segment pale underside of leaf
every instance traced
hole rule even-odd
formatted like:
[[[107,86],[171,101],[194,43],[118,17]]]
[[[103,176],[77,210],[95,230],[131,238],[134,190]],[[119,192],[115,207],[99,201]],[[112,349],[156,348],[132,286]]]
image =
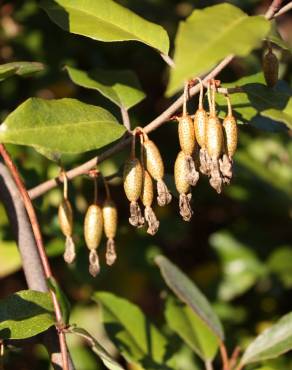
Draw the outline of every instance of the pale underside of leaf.
[[[263,361],[269,359],[275,358],[282,354],[287,352],[292,349],[292,312],[291,312],[280,319],[276,324],[271,327],[267,329],[261,334],[249,345],[244,354],[241,361],[242,364],[247,364],[255,362]]]
[[[167,55],[169,48],[169,40],[166,31],[160,26],[146,20],[124,7],[111,0],[85,0],[81,1],[77,0],[42,0],[42,6],[47,12],[51,19],[55,22],[62,28],[72,33],[83,35],[92,38],[96,40],[108,42],[115,41],[138,41],[146,44],[154,48]]]

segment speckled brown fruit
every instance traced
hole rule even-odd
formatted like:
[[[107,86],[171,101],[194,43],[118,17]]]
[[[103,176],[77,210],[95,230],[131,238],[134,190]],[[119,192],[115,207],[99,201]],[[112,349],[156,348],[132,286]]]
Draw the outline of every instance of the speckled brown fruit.
[[[273,53],[272,49],[269,49],[267,53],[264,55],[263,62],[263,71],[265,79],[267,86],[272,87],[274,87],[278,81],[279,62],[276,55]]]
[[[67,236],[72,236],[73,228],[73,213],[71,205],[68,199],[63,199],[63,200],[59,207],[58,212],[58,216],[59,224],[64,235]]]
[[[223,132],[222,126],[219,119],[215,115],[211,115],[208,120],[207,128],[206,133],[206,145],[207,151],[209,156],[212,160],[217,159],[221,156],[223,149],[223,145],[224,141]]]
[[[181,149],[185,154],[190,156],[193,154],[195,147],[196,143],[194,125],[192,118],[188,115],[186,115],[179,118],[178,119],[178,131],[179,141]]]
[[[155,143],[147,138],[146,139],[143,144],[144,148],[145,168],[146,168],[150,175],[157,181],[163,178],[164,176],[164,166],[162,158],[159,150]]]
[[[91,204],[93,205],[90,205],[86,213],[84,223],[84,236],[87,247],[91,250],[93,249],[97,249],[100,243],[102,237],[103,229],[103,216],[101,207],[95,204]]]
[[[141,195],[141,200],[143,204],[145,207],[149,207],[152,205],[154,196],[153,182],[151,177],[147,170],[145,170],[144,173],[143,183]]]
[[[194,122],[195,136],[198,143],[201,148],[205,148],[206,146],[206,133],[208,118],[207,112],[203,109],[198,109],[195,114],[194,118]]]
[[[135,202],[139,199],[142,189],[143,175],[143,171],[142,166],[138,158],[134,158],[126,161],[124,168],[124,173],[123,177],[124,189],[127,197],[130,202]]]
[[[107,239],[106,254],[106,262],[108,265],[112,265],[115,261],[117,257],[115,247],[115,243],[114,239],[116,235],[118,219],[118,214],[116,206],[114,202],[110,199],[106,199],[103,205],[102,213],[103,213],[104,228],[105,234],[108,240]]]
[[[177,190],[180,194],[186,194],[189,192],[190,188],[189,181],[188,183],[187,177],[188,173],[186,163],[185,153],[182,151],[178,153],[175,163],[174,170],[174,175],[175,183]]]
[[[235,153],[237,148],[238,136],[238,131],[236,119],[231,115],[227,115],[223,122],[223,126],[225,142],[225,151],[229,158],[231,159]]]

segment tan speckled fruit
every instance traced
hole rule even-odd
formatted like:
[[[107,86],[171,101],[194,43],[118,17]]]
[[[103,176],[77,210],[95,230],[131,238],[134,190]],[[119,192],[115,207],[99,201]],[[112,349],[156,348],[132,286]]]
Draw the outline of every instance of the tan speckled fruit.
[[[189,182],[187,180],[187,169],[185,155],[183,151],[179,152],[175,162],[174,171],[174,175],[175,183],[177,190],[180,194],[186,194],[189,192],[190,188]]]
[[[63,200],[59,207],[58,212],[58,216],[59,224],[64,235],[67,236],[71,236],[73,231],[73,213],[71,205],[68,199],[63,199]]]
[[[206,147],[210,158],[214,159],[218,159],[222,153],[224,140],[222,126],[218,117],[214,116],[210,116],[208,120],[207,128],[206,133]]]
[[[271,87],[275,86],[278,80],[279,61],[278,60],[276,56],[271,49],[265,54],[265,55],[263,59],[263,71],[267,86]]]
[[[117,209],[115,203],[110,199],[106,199],[103,205],[102,214],[103,212],[104,231],[107,238],[111,238],[111,239],[115,238],[116,233],[117,229],[118,215]]]
[[[140,162],[137,158],[133,158],[135,159],[130,159],[125,163],[124,170],[123,180],[124,184],[124,189],[127,197],[130,202],[135,202],[139,199],[142,189],[143,175],[143,171],[142,166]]]
[[[178,128],[178,133],[181,150],[187,155],[192,155],[193,151],[194,151],[196,142],[195,139],[194,123],[191,117],[187,115],[181,117],[177,120],[179,121]]]
[[[236,151],[237,147],[238,137],[238,133],[237,124],[235,119],[233,116],[227,115],[223,122],[223,127],[225,139],[225,146],[226,154],[230,157],[228,158],[232,158]]]
[[[145,164],[145,166],[150,175],[157,181],[163,178],[164,174],[164,166],[162,158],[160,152],[158,148],[152,140],[146,139],[144,142]]]
[[[153,201],[154,195],[153,186],[153,182],[151,177],[147,170],[144,171],[143,185],[141,195],[141,200],[144,206],[147,207],[151,207]]]
[[[195,114],[194,121],[195,136],[198,143],[201,148],[205,148],[206,146],[206,129],[208,120],[208,116],[206,111],[203,109],[198,109]]]
[[[91,204],[93,205],[90,205],[87,211],[85,216],[84,227],[84,235],[87,247],[91,250],[96,249],[97,249],[100,243],[102,237],[103,227],[103,217],[101,207],[95,204]]]

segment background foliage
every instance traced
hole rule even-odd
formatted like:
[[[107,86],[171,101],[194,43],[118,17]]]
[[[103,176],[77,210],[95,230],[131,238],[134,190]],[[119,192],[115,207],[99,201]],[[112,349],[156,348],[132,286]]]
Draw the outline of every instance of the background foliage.
[[[87,269],[87,254],[82,235],[83,215],[93,196],[92,183],[85,177],[75,179],[70,187],[70,196],[75,209],[75,232],[78,249],[77,263],[73,266],[64,268],[62,255],[64,242],[57,223],[57,210],[61,197],[61,189],[53,190],[35,202],[47,248],[56,275],[73,306],[71,321],[88,330],[102,342],[110,353],[117,353],[102,328],[100,311],[90,298],[95,290],[111,292],[138,305],[153,323],[169,335],[162,309],[167,301],[170,316],[176,305],[167,300],[166,288],[152,257],[159,253],[167,256],[192,278],[209,299],[224,324],[228,348],[238,343],[245,347],[249,340],[291,309],[292,267],[292,207],[292,154],[291,131],[283,130],[282,124],[256,116],[250,124],[240,126],[240,143],[235,159],[235,175],[231,186],[220,196],[210,189],[206,179],[200,181],[194,192],[194,215],[191,223],[184,223],[178,215],[177,200],[165,208],[157,208],[157,214],[161,222],[160,230],[155,237],[149,237],[144,230],[135,230],[128,225],[128,205],[119,182],[113,181],[112,193],[120,212],[119,232],[117,237],[118,260],[114,268],[103,267],[98,279],[90,278]],[[74,85],[63,67],[67,65],[82,70],[108,67],[135,71],[147,96],[139,105],[131,110],[131,118],[134,124],[145,124],[155,117],[167,107],[168,103],[164,96],[167,78],[164,62],[157,53],[138,42],[107,44],[67,33],[55,25],[34,0],[20,1],[2,1],[0,9],[1,40],[0,51],[0,64],[18,60],[30,60],[44,63],[47,67],[34,78],[11,77],[0,84],[1,115],[2,119],[30,96],[45,98],[78,98],[83,102],[104,107],[120,120],[119,109],[97,92]],[[194,8],[199,8],[221,2],[207,1],[146,0],[142,1],[129,0],[120,2],[145,18],[164,26],[173,41],[179,21],[189,15]],[[19,258],[2,204],[0,209],[1,237],[0,250],[1,298],[26,287]],[[31,149],[9,145],[9,149],[17,163],[29,188],[58,174],[58,167]],[[24,346],[21,352],[13,347],[6,355],[7,369],[49,369],[48,361],[41,346]],[[245,76],[260,72],[263,49],[259,49],[242,58],[238,58],[219,76],[226,82],[234,82]],[[166,165],[167,173],[171,173],[178,147],[175,123],[169,123],[150,136],[160,147]],[[104,368],[100,361],[81,340],[71,337],[70,344],[76,367],[80,370],[94,370]],[[175,336],[172,340],[180,350],[182,367],[189,370],[200,368],[200,360]],[[291,54],[280,49],[277,53],[281,60],[280,76],[291,86]],[[268,1],[232,1],[250,15],[263,13]],[[127,155],[126,150],[99,166],[105,176],[119,169]],[[278,21],[280,32],[292,47],[292,21],[288,14]],[[289,355],[265,362],[269,369],[289,369],[292,365]],[[252,110],[244,110],[244,104],[249,95],[249,91],[234,98],[241,114],[248,122],[253,116]],[[64,157],[65,166],[69,168],[91,157],[92,153]],[[110,300],[104,293],[100,293],[102,301]],[[192,100],[189,108],[196,109],[196,101]],[[137,102],[143,98],[137,94]],[[158,362],[162,353],[157,353]],[[104,243],[100,253],[104,252]]]

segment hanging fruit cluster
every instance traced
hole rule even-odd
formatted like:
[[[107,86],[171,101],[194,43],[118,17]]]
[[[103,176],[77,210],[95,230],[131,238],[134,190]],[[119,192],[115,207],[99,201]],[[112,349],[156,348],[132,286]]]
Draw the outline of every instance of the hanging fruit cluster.
[[[215,98],[217,87],[216,81],[210,81],[207,92],[209,107],[209,113],[204,108],[203,102],[204,94],[204,87],[202,81],[198,78],[200,85],[200,92],[198,109],[192,117],[187,113],[187,105],[189,88],[194,81],[185,85],[184,94],[183,111],[181,116],[175,118],[178,122],[178,137],[181,150],[178,154],[174,166],[174,178],[176,187],[179,194],[179,206],[180,214],[185,221],[190,221],[193,214],[191,206],[192,193],[191,188],[195,186],[199,179],[199,173],[208,176],[210,185],[220,194],[223,184],[229,184],[232,177],[232,170],[233,156],[236,150],[238,137],[237,124],[232,112],[231,103],[228,94],[226,96],[228,111],[222,123],[217,116]],[[165,174],[164,165],[159,149],[142,128],[138,127],[133,131],[130,158],[125,162],[123,174],[123,185],[126,196],[130,203],[129,211],[130,211],[129,223],[135,227],[139,228],[145,225],[149,234],[153,235],[157,233],[159,226],[159,222],[153,210],[153,205],[155,194],[159,206],[165,206],[171,202],[172,197],[163,179]],[[106,194],[106,198],[101,207],[98,199],[97,184],[97,176],[101,175],[96,169],[89,173],[94,180],[94,200],[86,212],[84,223],[84,237],[86,245],[89,250],[89,271],[94,277],[99,273],[100,267],[97,251],[104,233],[107,238],[106,251],[106,264],[111,265],[116,261],[115,240],[118,218],[117,209],[111,197],[108,185],[103,177]],[[72,263],[75,258],[75,249],[72,237],[73,231],[73,214],[71,205],[68,199],[68,188],[67,179],[64,174],[64,191],[63,200],[59,208],[59,221],[61,229],[66,238],[66,246],[64,256],[65,262]],[[138,136],[140,146],[136,147]],[[156,181],[156,192],[153,186]],[[143,213],[140,206],[144,208]]]

